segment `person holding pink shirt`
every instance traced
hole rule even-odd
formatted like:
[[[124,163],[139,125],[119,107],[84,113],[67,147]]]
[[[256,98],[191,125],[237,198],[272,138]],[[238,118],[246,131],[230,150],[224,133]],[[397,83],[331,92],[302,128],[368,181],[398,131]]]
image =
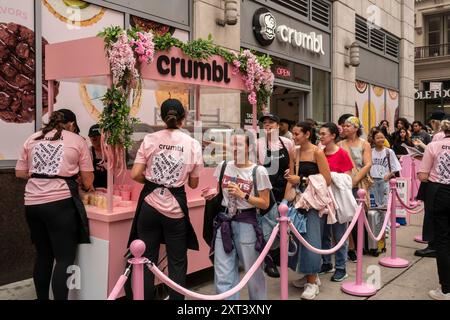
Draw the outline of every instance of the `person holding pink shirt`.
[[[429,292],[430,297],[436,300],[450,300],[450,120],[443,120],[441,124],[441,129],[445,134],[444,139],[431,142],[427,147],[424,154],[418,174],[419,179],[423,182],[427,182],[427,188],[425,198],[426,205],[431,208],[433,220],[433,229],[439,280],[441,287]]]
[[[131,231],[128,246],[134,239],[141,239],[146,245],[144,256],[153,262],[158,263],[160,244],[165,242],[167,253],[169,277],[181,286],[185,286],[187,267],[187,249],[199,250],[198,241],[190,221],[185,188],[186,183],[190,188],[196,189],[199,183],[200,170],[203,166],[202,149],[200,143],[180,130],[186,115],[185,110],[180,101],[175,99],[168,99],[161,105],[161,117],[167,126],[164,130],[146,135],[137,153],[131,173],[131,178],[140,183],[144,183],[144,187],[140,195]],[[144,276],[144,299],[154,299],[154,275],[145,267]],[[182,300],[184,296],[170,289],[170,300]]]
[[[332,123],[325,123],[320,129],[319,134],[321,143],[324,147],[324,152],[330,168],[330,172],[342,173],[351,176],[351,172],[354,166],[348,153],[336,144],[336,140],[339,136],[339,130],[336,124]],[[344,280],[348,277],[346,270],[346,266],[348,246],[348,241],[346,241],[344,245],[335,253],[335,267],[334,269],[331,259],[331,255],[323,255],[322,258],[323,261],[319,275],[335,272],[331,278],[331,280],[335,282],[340,282]],[[339,242],[347,230],[347,223],[341,223],[337,222],[334,224],[324,224],[324,227],[322,237],[322,249],[326,250],[332,248],[332,234],[334,237],[335,243],[339,243]]]
[[[38,300],[49,300],[49,286],[51,281],[53,295],[56,300],[66,300],[68,295],[68,287],[66,283],[68,277],[67,268],[74,263],[78,243],[90,243],[87,215],[78,193],[78,186],[77,179],[79,175],[84,189],[89,190],[93,189],[93,168],[88,147],[86,141],[75,133],[66,130],[64,114],[56,110],[50,115],[48,124],[40,131],[30,136],[25,142],[16,167],[16,177],[28,180],[25,189],[25,208],[26,218],[30,231],[32,240],[36,248],[37,256],[35,263],[33,277]]]

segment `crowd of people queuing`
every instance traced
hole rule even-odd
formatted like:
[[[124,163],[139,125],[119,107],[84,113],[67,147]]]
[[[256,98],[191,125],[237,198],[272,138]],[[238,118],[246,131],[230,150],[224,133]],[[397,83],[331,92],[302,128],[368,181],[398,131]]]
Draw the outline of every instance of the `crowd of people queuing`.
[[[239,282],[239,266],[247,272],[257,259],[266,241],[263,231],[270,216],[270,212],[277,214],[276,206],[281,203],[289,204],[303,223],[301,234],[314,247],[328,249],[341,240],[349,224],[348,214],[356,209],[357,189],[367,190],[366,206],[382,209],[386,207],[390,179],[402,171],[398,158],[411,152],[412,148],[424,153],[418,176],[422,182],[418,197],[425,202],[424,240],[428,240],[428,247],[415,253],[421,256],[436,257],[441,287],[429,293],[432,298],[450,300],[450,125],[443,112],[434,112],[431,117],[429,127],[416,120],[411,125],[406,118],[395,119],[393,133],[385,119],[365,137],[360,119],[351,114],[342,115],[336,124],[331,122],[320,125],[311,118],[297,123],[268,112],[259,119],[261,130],[258,139],[242,130],[233,131],[230,145],[221,146],[229,150],[232,158],[219,163],[214,174],[218,186],[202,190],[202,196],[209,201],[220,195],[220,205],[213,224],[213,238],[210,244],[215,274],[214,281],[217,293],[227,292]],[[26,217],[37,254],[33,276],[38,299],[48,299],[50,282],[55,299],[67,299],[68,292],[66,267],[74,263],[77,244],[90,242],[86,213],[78,193],[79,184],[87,191],[106,184],[105,171],[101,168],[100,129],[94,125],[89,132],[92,144],[91,150],[80,135],[74,113],[64,109],[53,112],[44,128],[27,139],[16,167],[16,177],[28,180],[25,192]],[[161,116],[167,127],[163,130],[147,135],[140,146],[130,177],[143,185],[129,239],[142,239],[146,245],[145,257],[158,262],[160,243],[166,243],[169,277],[183,287],[186,282],[188,249],[199,250],[199,243],[189,217],[185,185],[195,189],[199,184],[202,161],[202,144],[181,131],[186,115],[180,100],[168,99],[161,105]],[[334,264],[332,257],[315,254],[293,239],[295,251],[288,265],[302,276],[292,284],[302,290],[301,299],[314,300],[320,292],[320,275],[332,272],[331,281],[339,282],[347,278],[346,261],[356,262],[356,227],[346,242],[335,254]],[[279,277],[277,256],[280,247],[273,246],[263,267],[257,270],[248,283],[249,299],[266,299],[266,276]],[[176,175],[167,175],[158,171],[158,164],[168,158],[174,159],[178,167]],[[154,299],[154,275],[145,268],[145,299]],[[340,212],[334,209],[328,192],[330,185],[342,201]],[[184,299],[182,295],[170,289],[170,299]],[[229,299],[240,298],[238,292]],[[370,200],[370,193],[374,199],[374,206]]]

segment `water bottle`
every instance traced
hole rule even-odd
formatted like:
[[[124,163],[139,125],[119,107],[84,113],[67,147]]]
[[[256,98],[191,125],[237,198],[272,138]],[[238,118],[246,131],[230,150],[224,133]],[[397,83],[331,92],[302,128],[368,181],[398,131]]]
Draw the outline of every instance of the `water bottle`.
[[[373,193],[370,193],[370,207],[372,208],[377,207],[377,205],[375,201],[375,197]]]
[[[237,200],[235,196],[229,195],[228,212],[229,214],[233,216],[236,214],[237,208]],[[237,177],[232,177],[229,183],[233,183],[236,184],[237,182]]]

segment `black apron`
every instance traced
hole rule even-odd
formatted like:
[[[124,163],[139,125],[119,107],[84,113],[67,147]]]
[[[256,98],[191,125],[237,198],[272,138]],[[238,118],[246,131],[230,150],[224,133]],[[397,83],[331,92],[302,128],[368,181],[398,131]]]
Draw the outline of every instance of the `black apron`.
[[[137,223],[140,213],[143,201],[146,197],[156,189],[161,187],[166,189],[170,191],[177,201],[181,209],[184,214],[184,217],[187,221],[187,248],[198,251],[199,249],[199,244],[196,235],[189,218],[189,213],[186,194],[184,185],[180,187],[176,188],[167,188],[147,180],[140,194],[139,199],[137,205],[136,212],[134,217],[127,247],[129,247],[132,241],[138,239],[137,227]],[[164,239],[160,242],[164,244]]]
[[[287,181],[284,177],[286,169],[289,169],[290,163],[290,155],[281,138],[278,139],[281,143],[282,147],[279,151],[270,151],[268,144],[268,139],[266,145],[266,157],[264,160],[264,167],[270,168],[273,161],[278,161],[278,170],[275,174],[271,174],[269,177],[273,189],[272,190],[274,195],[277,202],[281,202],[283,200],[287,183]]]
[[[91,147],[94,171],[94,188],[106,188],[107,186],[107,170],[100,165],[100,162],[102,162],[102,159],[97,159],[95,154],[95,150],[94,147]],[[104,170],[100,170],[98,169],[103,169]]]
[[[37,174],[33,173],[30,178],[43,179],[63,179],[66,183],[70,191],[73,202],[78,213],[79,221],[79,228],[78,243],[90,243],[89,230],[89,225],[86,211],[84,206],[79,195],[79,186],[76,180],[79,175],[75,175],[70,177],[55,176],[51,176],[42,174]]]

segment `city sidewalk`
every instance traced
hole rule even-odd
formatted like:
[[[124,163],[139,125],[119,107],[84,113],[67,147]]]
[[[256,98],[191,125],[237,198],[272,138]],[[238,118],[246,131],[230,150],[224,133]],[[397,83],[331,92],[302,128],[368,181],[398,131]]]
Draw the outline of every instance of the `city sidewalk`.
[[[376,300],[390,300],[394,299],[407,300],[429,300],[428,291],[438,287],[438,282],[436,262],[434,258],[422,258],[414,256],[414,251],[425,247],[425,245],[417,243],[413,240],[415,236],[421,234],[423,214],[411,217],[411,225],[397,229],[398,241],[397,253],[399,257],[410,260],[410,267],[403,269],[392,269],[379,266],[378,261],[384,254],[377,258],[367,255],[363,257],[363,276],[366,280],[371,274],[367,272],[367,268],[372,265],[380,267],[381,279],[381,287],[377,294],[369,298],[347,295],[340,290],[341,283],[330,282],[331,274],[321,276],[322,285],[317,300],[361,300],[365,299]],[[0,300],[8,299],[17,300],[36,299],[32,279],[22,281],[0,287]],[[207,280],[189,288],[194,291],[206,294],[215,294],[213,282],[210,275]],[[279,279],[268,278],[268,299],[272,300],[280,298]],[[302,291],[292,286],[292,281],[300,276],[294,272],[289,270],[289,299],[294,300],[299,299]],[[356,263],[349,262],[346,267],[349,278],[344,281],[355,280]],[[248,299],[248,293],[245,287],[241,293],[241,299]],[[390,239],[388,239],[388,255],[390,251]]]

